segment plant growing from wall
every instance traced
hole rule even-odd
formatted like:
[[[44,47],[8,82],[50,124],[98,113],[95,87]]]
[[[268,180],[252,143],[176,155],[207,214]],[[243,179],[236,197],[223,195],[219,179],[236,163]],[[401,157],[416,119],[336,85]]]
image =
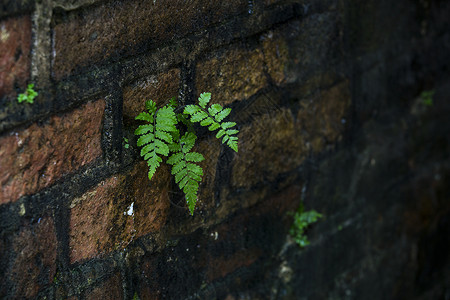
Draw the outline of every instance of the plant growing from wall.
[[[291,227],[289,232],[292,237],[297,244],[302,248],[310,244],[305,234],[305,231],[308,226],[316,222],[323,217],[322,214],[318,213],[317,211],[313,210],[306,212],[304,210],[303,204],[300,205],[296,213],[290,213],[294,216],[294,221]]]
[[[164,157],[168,157],[166,163],[172,166],[171,174],[175,176],[175,181],[184,193],[189,211],[192,216],[197,200],[198,187],[203,175],[203,169],[197,164],[205,159],[202,154],[192,151],[197,137],[193,123],[198,123],[202,126],[208,127],[209,131],[217,131],[216,137],[233,150],[238,152],[238,139],[236,135],[239,131],[234,128],[236,122],[222,122],[230,113],[232,108],[224,108],[218,104],[208,105],[211,98],[211,93],[202,93],[198,99],[199,104],[188,105],[179,107],[177,101],[173,98],[163,107],[157,108],[156,103],[151,100],[145,102],[146,110],[138,115],[135,119],[147,122],[135,129],[135,135],[139,137],[136,144],[141,148],[140,155],[146,160],[149,167],[148,176],[150,180],[162,162]]]
[[[38,94],[34,89],[34,84],[30,84],[27,86],[27,90],[25,92],[18,95],[17,99],[19,103],[26,102],[31,104],[34,103],[34,99]]]

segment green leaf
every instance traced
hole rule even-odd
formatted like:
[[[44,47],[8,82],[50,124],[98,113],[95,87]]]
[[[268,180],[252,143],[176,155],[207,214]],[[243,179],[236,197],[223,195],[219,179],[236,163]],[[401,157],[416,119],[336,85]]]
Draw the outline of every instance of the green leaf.
[[[229,139],[231,140],[228,140],[227,144],[230,148],[236,152],[238,152],[238,145],[237,141],[236,141]]]
[[[195,164],[191,163],[187,163],[187,168],[189,172],[194,172],[192,173],[196,174],[200,176],[203,176],[203,169],[199,166]]]
[[[180,140],[182,151],[185,153],[189,152],[193,147],[195,143],[196,137],[197,139],[196,135],[190,132],[187,132]]]
[[[180,182],[182,178],[186,176],[188,172],[188,169],[186,168],[184,168],[179,171],[181,172],[176,173],[175,176],[175,182],[178,183]]]
[[[218,131],[216,135],[216,138],[220,139],[218,138],[220,138],[226,133],[224,129],[222,129]]]
[[[149,112],[149,113],[153,115],[156,111],[156,104],[155,102],[151,100],[147,100],[145,103],[145,107]]]
[[[210,108],[208,108],[208,112],[213,116],[214,116],[223,109],[221,105],[217,104],[212,104]]]
[[[183,169],[186,167],[186,162],[183,160],[173,165],[171,172],[172,175],[174,175],[178,173]]]
[[[144,124],[146,125],[141,125],[136,129],[134,133],[135,135],[139,135],[146,134],[148,132],[153,132],[153,128],[154,129],[152,124]]]
[[[231,130],[227,130],[226,133],[229,135],[231,135],[239,133],[239,130],[233,129],[229,129]]]
[[[171,134],[164,131],[156,131],[155,135],[156,135],[157,138],[166,142],[167,143],[171,143],[173,142]]]
[[[199,103],[199,104],[202,108],[206,108],[206,106],[209,102],[211,98],[211,93],[203,92],[205,93],[201,93],[198,99]]]
[[[210,125],[208,129],[211,131],[213,131],[219,128],[220,128],[220,124],[218,123],[214,123]]]
[[[154,141],[154,134],[152,133],[148,133],[150,134],[143,135],[139,138],[137,142],[137,146],[142,146],[146,144]]]
[[[162,160],[159,156],[155,155],[151,157],[150,158],[147,163],[149,167],[148,177],[150,181],[152,178],[156,171],[156,170],[159,166],[162,161]]]
[[[142,112],[137,116],[136,115],[135,120],[141,120],[149,122],[149,123],[153,123],[153,116],[146,112]]]
[[[225,108],[216,115],[215,118],[217,122],[220,122],[231,113],[231,108]]]
[[[197,112],[202,109],[199,106],[195,105],[187,105],[185,108],[183,113],[186,114],[191,115]]]
[[[165,156],[167,156],[169,153],[169,149],[168,145],[160,140],[156,139],[155,140],[154,144],[156,153],[161,154]]]
[[[215,121],[210,117],[208,117],[199,123],[201,124],[199,125],[203,126],[207,126],[213,124],[211,123],[215,123]]]
[[[178,107],[178,103],[176,99],[176,97],[172,97],[169,101],[169,105],[173,108],[174,108],[174,109]]]
[[[179,152],[180,153],[176,153],[172,155],[171,155],[167,161],[167,163],[173,165],[178,163],[183,159],[184,155],[183,153]]]
[[[156,115],[156,131],[177,131],[175,124],[177,123],[176,116],[173,110],[173,108],[166,106],[158,110],[158,111]]]
[[[226,134],[223,138],[222,143],[225,143],[229,138],[228,134],[227,136]]]
[[[27,100],[27,96],[24,94],[19,94],[18,98],[18,102],[21,103]]]
[[[155,151],[154,150],[154,144],[152,143],[147,145],[142,148],[140,154],[141,156],[145,156],[147,153]]]
[[[221,126],[223,129],[227,129],[232,127],[236,125],[236,123],[234,122],[225,122],[221,124]]]
[[[208,117],[207,113],[203,111],[198,111],[197,113],[193,114],[190,120],[192,121],[190,122],[199,122]]]
[[[193,162],[200,162],[204,160],[204,158],[202,154],[195,152],[190,152],[185,155],[185,157],[186,161]]]

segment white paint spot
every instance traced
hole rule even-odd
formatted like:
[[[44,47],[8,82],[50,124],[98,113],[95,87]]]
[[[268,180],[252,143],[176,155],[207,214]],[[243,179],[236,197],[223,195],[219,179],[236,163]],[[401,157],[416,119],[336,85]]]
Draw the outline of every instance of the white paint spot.
[[[134,210],[133,205],[134,207],[134,201],[128,208],[128,209],[125,213],[124,211],[124,215],[132,216],[134,214]]]

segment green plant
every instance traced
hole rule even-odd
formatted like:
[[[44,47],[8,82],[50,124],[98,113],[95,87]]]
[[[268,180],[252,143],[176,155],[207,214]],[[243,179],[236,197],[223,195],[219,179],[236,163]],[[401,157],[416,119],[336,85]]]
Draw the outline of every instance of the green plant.
[[[30,84],[27,86],[27,90],[25,92],[18,95],[17,99],[19,103],[26,102],[31,104],[34,103],[34,99],[38,94],[34,89],[34,84]]]
[[[433,104],[433,97],[435,93],[435,91],[434,90],[431,90],[427,91],[423,91],[420,96],[422,100],[422,103],[427,106],[432,106]]]
[[[301,204],[296,213],[290,213],[294,216],[294,221],[291,227],[289,232],[292,237],[297,244],[302,248],[310,244],[305,234],[305,231],[309,225],[316,222],[324,216],[314,210],[306,212],[304,210],[303,204]]]
[[[184,193],[191,216],[196,204],[199,185],[203,175],[203,169],[197,164],[205,159],[202,154],[191,151],[194,147],[197,136],[194,129],[193,123],[198,123],[202,126],[206,126],[211,131],[219,130],[215,136],[236,152],[238,151],[238,139],[236,135],[239,131],[233,128],[236,124],[235,122],[222,122],[231,112],[231,108],[224,108],[218,104],[207,106],[211,98],[211,93],[202,93],[198,99],[199,104],[190,105],[179,107],[177,101],[173,98],[161,108],[157,108],[156,103],[151,100],[145,102],[146,110],[138,115],[135,119],[147,122],[135,129],[135,135],[139,136],[137,144],[141,149],[140,155],[146,160],[149,167],[148,176],[150,180],[163,160],[162,157],[168,157],[166,163],[172,166],[171,174],[175,176],[175,181]]]
[[[129,148],[129,140],[127,138],[123,137],[123,144],[126,150],[127,149]]]

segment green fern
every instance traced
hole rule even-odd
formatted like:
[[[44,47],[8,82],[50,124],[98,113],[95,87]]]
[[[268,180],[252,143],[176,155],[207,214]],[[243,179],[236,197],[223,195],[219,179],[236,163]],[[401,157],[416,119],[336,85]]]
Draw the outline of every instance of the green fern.
[[[180,140],[178,151],[171,155],[167,162],[168,164],[172,165],[172,169],[171,174],[175,176],[175,181],[183,191],[186,197],[186,201],[191,214],[192,216],[197,200],[197,195],[200,181],[202,180],[203,172],[202,168],[194,163],[203,161],[204,159],[202,154],[195,152],[190,152],[194,146],[196,138],[195,133],[187,132]]]
[[[148,111],[140,113],[136,118],[136,120],[148,121],[148,124],[139,126],[134,134],[140,136],[137,142],[137,146],[142,147],[140,154],[146,160],[149,167],[148,177],[151,179],[162,161],[161,156],[168,156],[170,151],[169,149],[169,145],[173,144],[171,132],[179,132],[176,127],[177,121],[173,107],[165,106],[158,110],[156,108],[156,104],[151,100],[146,102],[146,107]]]
[[[202,126],[208,126],[210,132],[219,129],[215,137],[222,138],[222,143],[226,143],[232,149],[237,152],[238,130],[232,128],[237,124],[233,122],[222,122],[231,112],[230,108],[225,109],[217,103],[206,108],[211,98],[211,93],[202,93],[199,98],[199,105],[189,105],[185,107],[183,113],[175,113],[179,107],[175,98],[170,99],[169,103],[157,110],[156,103],[151,100],[145,102],[146,111],[139,114],[135,119],[147,122],[135,129],[135,135],[139,136],[137,146],[142,147],[140,154],[147,162],[149,169],[148,176],[150,180],[163,160],[164,156],[168,157],[167,163],[172,166],[171,174],[175,176],[175,181],[184,193],[189,211],[192,216],[197,200],[198,189],[203,175],[203,169],[197,163],[204,160],[203,154],[192,152],[197,137],[192,123],[198,122]],[[179,124],[184,124],[186,130],[182,137],[180,134]]]
[[[35,103],[34,102],[35,97],[39,94],[34,90],[34,84],[28,84],[26,92],[18,95],[17,99],[19,103],[26,102],[31,104]]]
[[[202,93],[199,98],[199,105],[189,105],[184,109],[184,113],[190,116],[190,121],[194,123],[199,122],[201,126],[208,126],[209,131],[219,130],[216,135],[218,139],[222,138],[222,143],[227,143],[228,146],[236,152],[238,152],[238,138],[236,135],[239,131],[233,128],[236,124],[235,122],[222,122],[231,112],[231,108],[224,108],[218,104],[213,104],[207,108],[207,105],[211,98],[211,93]]]

